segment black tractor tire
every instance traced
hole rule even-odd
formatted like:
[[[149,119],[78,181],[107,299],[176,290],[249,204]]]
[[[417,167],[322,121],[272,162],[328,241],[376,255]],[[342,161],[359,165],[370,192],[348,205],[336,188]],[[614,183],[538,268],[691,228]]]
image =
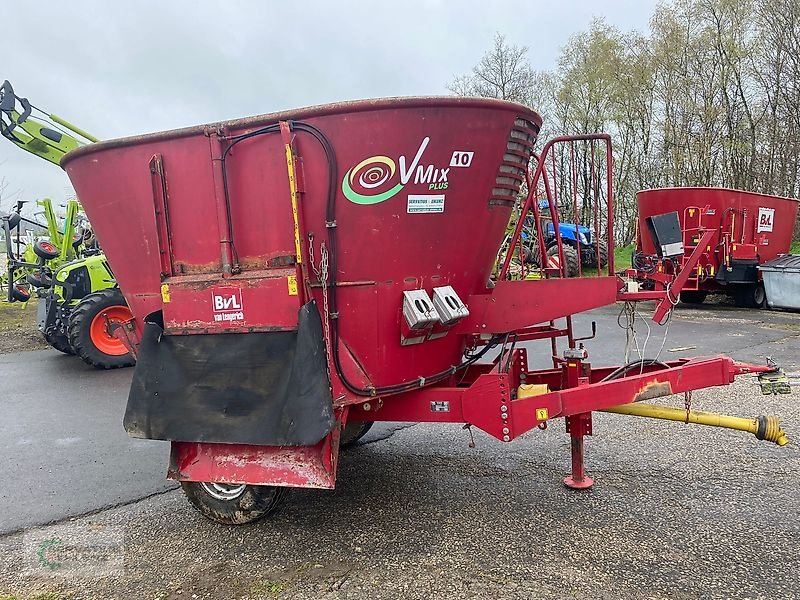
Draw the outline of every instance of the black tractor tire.
[[[755,308],[759,309],[767,306],[766,295],[763,284],[759,282],[760,283],[752,284],[737,285],[733,287],[733,292],[734,302],[737,307],[744,308]]]
[[[608,246],[606,240],[602,239],[598,239],[597,245],[599,253],[599,257],[600,261],[599,264],[599,268],[601,269],[606,267],[608,263]]]
[[[577,277],[579,272],[579,259],[577,250],[572,246],[565,244],[563,246],[564,257],[567,267],[567,277]],[[558,245],[554,245],[547,249],[547,257],[558,256]]]
[[[55,349],[65,354],[74,355],[75,353],[66,335],[59,333],[43,333],[43,337],[48,344]]]
[[[524,243],[524,262],[529,265],[540,266],[540,258],[539,245],[536,239],[532,239]]]
[[[36,271],[38,272],[29,273],[26,277],[26,281],[33,287],[46,289],[52,287],[53,283],[52,277],[46,273],[42,271]]]
[[[60,253],[57,247],[51,242],[44,240],[39,240],[35,242],[33,249],[35,254],[40,258],[46,260],[51,260],[58,257]]]
[[[340,442],[340,449],[348,448],[353,446],[370,430],[374,423],[373,421],[348,421],[341,433]]]
[[[22,285],[16,284],[11,284],[11,297],[13,301],[22,302],[27,302],[31,299],[31,295],[29,290]]]
[[[698,305],[703,303],[707,297],[708,292],[700,290],[685,290],[680,292],[680,301],[685,304],[689,304]]]
[[[127,303],[118,288],[111,288],[102,291],[89,294],[81,299],[76,306],[72,309],[67,330],[68,339],[76,355],[89,365],[99,369],[112,369],[132,366],[136,363],[134,357],[130,353],[118,354],[110,354],[105,352],[97,345],[92,336],[92,325],[95,318],[106,310],[121,307],[127,308]]]
[[[181,482],[183,492],[193,507],[210,520],[226,525],[240,525],[254,522],[268,515],[276,509],[284,496],[286,488],[274,486],[223,484],[200,482]]]

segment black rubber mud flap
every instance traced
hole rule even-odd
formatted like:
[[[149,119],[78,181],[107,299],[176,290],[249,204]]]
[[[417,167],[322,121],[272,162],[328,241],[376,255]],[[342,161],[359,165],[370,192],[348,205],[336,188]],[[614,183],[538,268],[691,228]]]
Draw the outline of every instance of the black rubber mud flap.
[[[181,335],[165,335],[159,324],[146,324],[130,392],[124,422],[125,429],[132,437],[164,440],[265,445],[314,445],[327,435],[335,424],[320,316],[315,303],[311,301],[300,309],[298,331]]]

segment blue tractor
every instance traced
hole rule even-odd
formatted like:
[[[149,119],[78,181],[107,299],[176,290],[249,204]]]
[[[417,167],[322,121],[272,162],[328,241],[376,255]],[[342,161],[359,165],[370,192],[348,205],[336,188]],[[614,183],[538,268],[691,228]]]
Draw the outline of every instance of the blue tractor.
[[[601,268],[607,266],[608,249],[606,240],[594,235],[593,231],[589,227],[569,223],[559,222],[559,231],[563,246],[564,258],[567,265],[567,273],[569,277],[577,276],[579,258],[582,267]],[[542,224],[539,228],[534,228],[533,215],[529,214],[527,218],[531,221],[527,240],[525,240],[527,252],[526,261],[539,266],[539,249],[535,239],[535,231],[543,231],[547,256],[557,256],[558,250],[554,226],[549,214],[547,200],[542,200],[539,204]]]

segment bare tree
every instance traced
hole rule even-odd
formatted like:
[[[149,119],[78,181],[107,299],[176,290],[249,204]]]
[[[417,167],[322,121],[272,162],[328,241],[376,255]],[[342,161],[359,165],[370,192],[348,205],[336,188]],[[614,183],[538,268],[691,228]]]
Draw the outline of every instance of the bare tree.
[[[497,33],[494,39],[494,46],[480,60],[471,73],[455,77],[447,86],[452,93],[463,96],[480,96],[514,101],[529,105],[534,93],[536,78],[527,58],[528,47],[511,45],[507,43],[504,35]]]

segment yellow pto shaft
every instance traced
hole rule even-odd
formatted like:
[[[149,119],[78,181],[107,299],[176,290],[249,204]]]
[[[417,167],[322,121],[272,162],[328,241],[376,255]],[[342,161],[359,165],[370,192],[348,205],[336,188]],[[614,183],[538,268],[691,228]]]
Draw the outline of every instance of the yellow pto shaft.
[[[761,416],[754,418],[745,418],[706,412],[681,409],[677,408],[639,403],[632,403],[609,408],[602,411],[612,413],[645,417],[725,428],[749,432],[755,435],[758,439],[773,442],[780,446],[784,446],[788,443],[788,439],[775,416]]]

